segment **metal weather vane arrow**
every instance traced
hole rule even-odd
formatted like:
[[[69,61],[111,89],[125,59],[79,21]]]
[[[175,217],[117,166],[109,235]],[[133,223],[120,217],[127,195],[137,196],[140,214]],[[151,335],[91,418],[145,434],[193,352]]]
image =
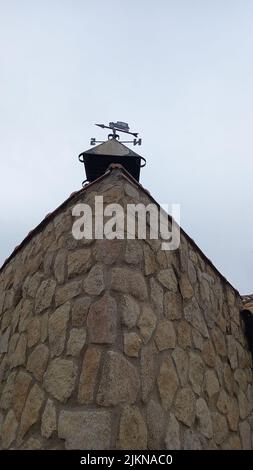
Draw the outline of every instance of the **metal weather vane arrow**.
[[[138,137],[138,133],[134,132],[130,132],[129,127],[130,126],[126,123],[121,121],[116,121],[118,122],[110,122],[108,126],[104,124],[100,124],[96,123],[95,125],[103,129],[109,129],[113,131],[108,136],[108,140],[113,139],[120,140],[120,136],[116,132],[120,132],[131,135],[135,137],[133,141],[120,141],[123,143],[133,143],[133,145],[141,145],[142,141],[142,139]],[[104,142],[105,141],[99,141],[95,139],[97,138],[91,138],[90,144],[93,145]]]

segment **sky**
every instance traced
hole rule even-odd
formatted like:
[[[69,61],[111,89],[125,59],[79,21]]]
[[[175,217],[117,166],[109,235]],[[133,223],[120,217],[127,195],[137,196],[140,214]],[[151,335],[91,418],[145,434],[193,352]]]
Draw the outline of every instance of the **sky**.
[[[90,147],[90,138],[105,139],[107,134],[93,125],[97,122],[107,123],[118,120],[128,122],[132,131],[139,131],[144,142],[136,151],[147,159],[147,166],[142,170],[141,182],[161,204],[181,203],[181,225],[228,280],[243,294],[253,293],[253,221],[252,214],[253,130],[253,4],[252,0],[47,0],[0,0],[0,266],[31,229],[74,191],[80,189],[84,177],[83,168],[77,158],[78,154]]]

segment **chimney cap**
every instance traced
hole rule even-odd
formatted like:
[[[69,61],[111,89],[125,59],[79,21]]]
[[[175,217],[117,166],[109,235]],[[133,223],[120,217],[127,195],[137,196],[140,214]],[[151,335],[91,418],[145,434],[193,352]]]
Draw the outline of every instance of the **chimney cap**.
[[[126,155],[130,156],[139,157],[141,156],[135,152],[119,141],[115,139],[109,139],[104,142],[94,147],[93,147],[82,153],[85,154],[101,155],[122,156]]]
[[[80,162],[84,164],[86,176],[87,179],[83,182],[83,184],[87,181],[91,182],[103,175],[111,164],[121,164],[139,183],[140,173],[140,168],[146,165],[146,160],[141,156],[115,138],[109,138],[108,140],[81,153],[78,158]]]

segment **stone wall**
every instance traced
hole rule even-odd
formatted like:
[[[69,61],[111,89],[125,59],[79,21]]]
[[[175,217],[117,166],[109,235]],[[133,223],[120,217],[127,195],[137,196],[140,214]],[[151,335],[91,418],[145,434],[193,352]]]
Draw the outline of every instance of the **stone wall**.
[[[225,280],[213,269],[208,261],[188,238],[183,235],[180,248],[174,252],[161,251],[160,240],[117,240],[77,241],[72,238],[71,200],[34,234],[5,266],[0,275],[0,447],[15,449],[116,449],[249,449],[252,444],[253,408],[252,391],[252,360],[248,351],[239,316],[239,296]],[[149,196],[138,186],[134,186],[119,170],[115,170],[100,181],[90,186],[80,195],[78,200],[93,204],[95,194],[104,194],[105,202],[150,202]]]

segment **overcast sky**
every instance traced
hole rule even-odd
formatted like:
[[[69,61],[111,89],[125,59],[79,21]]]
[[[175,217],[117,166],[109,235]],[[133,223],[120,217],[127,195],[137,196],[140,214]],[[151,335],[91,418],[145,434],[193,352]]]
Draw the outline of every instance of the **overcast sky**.
[[[43,0],[0,0],[0,159],[1,163],[0,264],[33,228],[51,211],[75,190],[79,189],[84,178],[83,169],[77,158],[78,153],[89,148],[90,137],[104,138],[107,134],[92,125],[96,122],[127,121],[133,130],[140,131],[144,145],[136,150],[148,159],[147,167],[142,171],[141,182],[160,203],[181,203],[181,225],[229,281],[242,293],[253,293],[253,222],[252,213],[253,199],[252,184],[253,162],[253,0]]]

